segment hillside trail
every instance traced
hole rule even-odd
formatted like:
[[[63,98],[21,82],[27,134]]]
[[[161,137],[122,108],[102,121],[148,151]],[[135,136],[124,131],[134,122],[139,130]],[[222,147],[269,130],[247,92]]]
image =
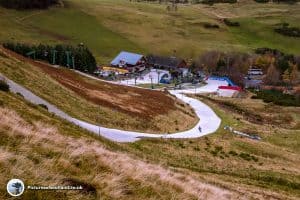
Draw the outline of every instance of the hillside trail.
[[[16,18],[16,20],[18,23],[22,23],[23,21],[36,16],[41,14],[45,12],[40,10],[38,11],[37,11],[31,14],[24,16],[20,18]]]
[[[229,11],[222,10],[214,7],[200,7],[199,10],[201,10],[203,14],[205,14],[210,17],[217,18],[215,19],[219,20],[227,18],[234,18],[238,17],[238,16],[234,14],[229,12]]]

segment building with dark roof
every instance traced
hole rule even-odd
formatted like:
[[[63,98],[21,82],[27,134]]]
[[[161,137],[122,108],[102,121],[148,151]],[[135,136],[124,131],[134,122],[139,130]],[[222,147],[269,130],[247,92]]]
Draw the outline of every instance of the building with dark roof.
[[[174,57],[168,57],[153,55],[149,55],[145,58],[147,59],[147,63],[152,66],[156,68],[170,70],[176,70],[180,68],[186,68],[187,66],[187,64],[185,60],[180,58]]]

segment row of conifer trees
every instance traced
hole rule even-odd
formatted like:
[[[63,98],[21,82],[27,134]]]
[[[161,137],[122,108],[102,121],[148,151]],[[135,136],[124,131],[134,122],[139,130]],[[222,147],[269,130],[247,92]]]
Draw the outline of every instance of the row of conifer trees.
[[[46,61],[52,64],[63,66],[70,68],[74,68],[77,70],[91,73],[95,71],[97,66],[95,58],[91,52],[88,48],[81,45],[76,46],[76,47],[68,45],[57,45],[53,46],[40,44],[41,45],[31,45],[25,44],[8,42],[3,44],[4,47],[17,53],[27,57],[31,57],[32,59],[36,59]]]
[[[58,2],[58,0],[0,0],[0,5],[7,8],[22,9],[31,9],[35,8],[40,9],[45,9],[49,7],[50,5],[57,4]]]

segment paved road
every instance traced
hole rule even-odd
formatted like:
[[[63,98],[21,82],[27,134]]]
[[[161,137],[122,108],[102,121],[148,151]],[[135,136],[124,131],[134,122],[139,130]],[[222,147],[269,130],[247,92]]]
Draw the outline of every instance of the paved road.
[[[43,104],[47,106],[49,112],[53,113],[62,118],[85,129],[102,136],[113,141],[120,142],[133,142],[138,140],[142,138],[195,138],[203,136],[209,134],[214,133],[219,127],[221,123],[221,119],[216,115],[212,109],[205,104],[195,99],[186,96],[181,92],[191,92],[195,90],[187,90],[183,91],[179,90],[169,92],[191,106],[195,111],[200,120],[195,127],[187,131],[171,134],[152,134],[121,130],[102,127],[85,122],[72,117],[48,102],[32,93],[31,91],[7,78],[0,74],[0,77],[4,78],[10,86],[10,88],[13,93],[21,93],[25,99],[35,104]],[[219,83],[210,81],[206,87],[205,91],[209,89],[215,88]],[[199,127],[201,127],[201,132],[199,131]]]

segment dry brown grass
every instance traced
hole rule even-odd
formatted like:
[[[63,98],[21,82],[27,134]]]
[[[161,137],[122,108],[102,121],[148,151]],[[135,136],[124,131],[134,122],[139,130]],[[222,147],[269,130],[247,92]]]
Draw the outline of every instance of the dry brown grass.
[[[151,199],[158,194],[161,199],[169,199],[171,194],[172,199],[232,199],[236,195],[229,191],[209,184],[204,183],[195,177],[182,173],[175,172],[161,166],[148,163],[136,159],[124,153],[113,152],[106,149],[97,142],[90,139],[68,137],[60,134],[55,127],[39,122],[34,121],[31,125],[14,112],[5,108],[0,108],[0,124],[1,138],[5,137],[16,142],[15,146],[4,146],[4,148],[0,148],[0,172],[2,180],[6,180],[13,176],[22,178],[29,184],[56,185],[64,184],[64,179],[70,177],[79,179],[87,183],[91,183],[97,190],[97,195],[101,194],[116,199],[123,199],[132,195],[138,200],[137,196],[144,197],[141,193],[135,194],[134,190],[138,191],[142,188],[151,188],[153,194],[147,198]],[[86,199],[81,193],[73,192],[66,192],[69,199]],[[167,197],[161,193],[166,192]],[[0,186],[4,188],[4,182]]]

